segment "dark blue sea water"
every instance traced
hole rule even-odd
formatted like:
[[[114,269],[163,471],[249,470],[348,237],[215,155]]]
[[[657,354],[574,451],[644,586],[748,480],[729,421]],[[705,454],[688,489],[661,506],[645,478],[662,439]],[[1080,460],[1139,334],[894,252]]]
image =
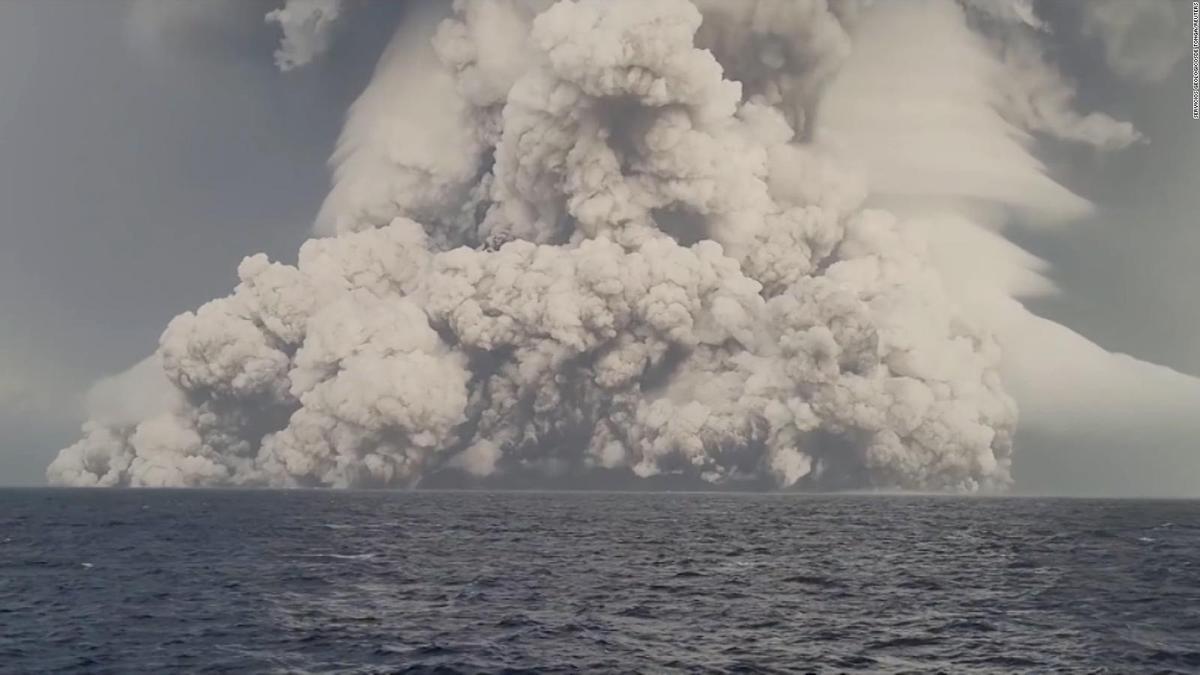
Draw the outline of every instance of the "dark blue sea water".
[[[692,494],[82,491],[0,490],[0,671],[5,672],[643,672],[1200,672],[1200,502]]]

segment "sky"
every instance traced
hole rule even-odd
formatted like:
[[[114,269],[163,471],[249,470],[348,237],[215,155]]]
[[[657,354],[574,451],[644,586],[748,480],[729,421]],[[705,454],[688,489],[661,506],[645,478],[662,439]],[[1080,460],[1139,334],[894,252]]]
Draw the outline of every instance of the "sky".
[[[152,351],[166,322],[181,310],[226,292],[238,262],[248,251],[265,251],[278,258],[293,260],[328,186],[326,164],[349,103],[359,94],[391,33],[395,11],[382,5],[362,14],[353,39],[327,59],[304,71],[282,74],[271,61],[279,34],[261,19],[272,3],[199,2],[213,9],[210,19],[180,16],[179,3],[114,0],[70,4],[19,0],[0,5],[0,150],[0,484],[38,484],[57,447],[69,443],[82,419],[81,396],[95,379],[122,371]]]
[[[0,10],[0,485],[42,485],[46,464],[79,434],[83,393],[97,379],[123,371],[151,352],[170,317],[228,292],[241,257],[259,251],[289,262],[307,236],[330,183],[327,163],[349,106],[364,87],[403,10],[397,4],[369,3],[346,17],[338,28],[336,49],[306,68],[281,73],[272,61],[279,31],[261,19],[276,3],[213,0],[186,8],[181,1],[96,0],[84,3],[7,0]],[[1060,293],[1030,302],[1034,310],[1085,335],[1105,348],[1199,377],[1200,268],[1194,260],[1200,245],[1200,124],[1189,118],[1190,74],[1183,60],[1152,78],[1115,73],[1105,59],[1154,67],[1165,40],[1187,41],[1186,28],[1144,21],[1129,32],[1124,53],[1113,56],[1087,30],[1056,33],[1051,56],[1077,83],[1081,105],[1132,122],[1149,140],[1116,153],[1047,145],[1040,156],[1056,179],[1097,205],[1094,214],[1056,230],[1016,229],[1014,240],[1045,261]],[[1152,492],[1159,477],[1128,483],[1132,443],[1165,446],[1188,456],[1198,452],[1188,431],[1169,420],[1147,435],[1141,428],[1114,441],[1027,429],[1018,436],[1015,469],[1018,492],[1112,494]],[[1199,457],[1191,475],[1179,476],[1166,492],[1200,491]],[[1080,22],[1077,4],[1061,3],[1048,9],[1052,22]]]

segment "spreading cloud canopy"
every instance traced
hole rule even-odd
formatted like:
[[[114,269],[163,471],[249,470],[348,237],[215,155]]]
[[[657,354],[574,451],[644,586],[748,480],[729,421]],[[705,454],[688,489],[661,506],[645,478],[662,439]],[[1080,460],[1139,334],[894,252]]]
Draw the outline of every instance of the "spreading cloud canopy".
[[[154,406],[115,406],[121,414],[97,414],[47,471],[55,483],[83,485],[412,485],[437,472],[558,474],[605,470],[643,477],[671,473],[723,484],[766,480],[780,486],[995,490],[1010,486],[1016,404],[1005,388],[1002,335],[1031,317],[1013,297],[1048,289],[1038,262],[996,233],[997,213],[1021,211],[1055,222],[1085,213],[1089,204],[1054,182],[1028,151],[1035,136],[1051,136],[1114,151],[1139,139],[1132,126],[1099,113],[1076,113],[1071,86],[1047,63],[1035,40],[1045,30],[1027,3],[1013,2],[1002,12],[971,2],[878,3],[764,0],[717,2],[677,0],[458,0],[447,17],[434,7],[403,26],[349,117],[334,158],[334,184],[311,239],[293,267],[252,255],[242,263],[235,293],[172,320],[155,355],[112,391],[159,389]],[[283,70],[302,65],[325,49],[341,3],[293,0],[269,16],[285,33],[276,61]],[[954,245],[980,265],[955,261]]]

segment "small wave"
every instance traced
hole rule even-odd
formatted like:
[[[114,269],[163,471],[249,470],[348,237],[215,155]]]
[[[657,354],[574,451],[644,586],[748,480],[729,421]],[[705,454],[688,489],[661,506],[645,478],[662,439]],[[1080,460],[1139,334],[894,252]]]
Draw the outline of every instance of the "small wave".
[[[618,616],[650,619],[654,618],[656,615],[652,607],[648,605],[639,603],[635,605],[617,610],[616,613]]]
[[[999,629],[993,624],[985,621],[975,619],[962,619],[951,621],[941,626],[931,629],[931,632],[935,634],[947,633],[974,632],[993,632]]]
[[[503,628],[523,628],[538,625],[536,621],[525,615],[511,615],[502,618],[493,625]]]
[[[299,558],[312,558],[317,559],[328,558],[342,560],[366,560],[373,559],[378,554],[372,553],[349,554],[327,553],[318,553],[314,554],[296,554],[290,557]]]
[[[941,643],[943,640],[939,638],[918,636],[906,636],[872,642],[868,644],[868,648],[875,649],[905,648],[910,647],[921,647],[935,645]]]
[[[820,587],[832,587],[841,585],[835,580],[827,577],[816,575],[804,575],[793,575],[785,577],[781,580],[784,583],[790,583],[815,586]]]
[[[896,585],[900,588],[933,591],[939,591],[944,589],[942,584],[932,579],[918,578],[913,578],[901,582]]]
[[[838,667],[860,669],[868,669],[876,666],[879,662],[875,659],[862,655],[850,655],[839,658],[834,662]]]

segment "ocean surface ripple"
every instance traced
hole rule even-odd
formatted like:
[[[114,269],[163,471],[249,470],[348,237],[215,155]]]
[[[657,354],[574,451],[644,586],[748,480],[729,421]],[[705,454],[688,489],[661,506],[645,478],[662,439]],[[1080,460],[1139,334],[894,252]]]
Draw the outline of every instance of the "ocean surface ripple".
[[[0,490],[0,672],[350,672],[354,673],[561,672],[1200,672],[1200,502],[916,497],[693,494]]]

